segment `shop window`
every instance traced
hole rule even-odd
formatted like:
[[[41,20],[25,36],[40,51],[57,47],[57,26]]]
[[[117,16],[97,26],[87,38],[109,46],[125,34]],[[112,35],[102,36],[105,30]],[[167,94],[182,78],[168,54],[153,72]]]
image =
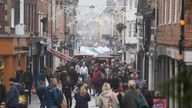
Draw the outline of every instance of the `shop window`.
[[[2,61],[0,61],[0,70],[4,69],[4,62]]]

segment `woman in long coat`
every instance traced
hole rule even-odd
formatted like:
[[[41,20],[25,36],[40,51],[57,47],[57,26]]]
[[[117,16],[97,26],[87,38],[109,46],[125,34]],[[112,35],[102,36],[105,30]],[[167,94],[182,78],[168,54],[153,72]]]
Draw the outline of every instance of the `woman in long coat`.
[[[87,84],[84,84],[80,87],[80,91],[79,92],[75,94],[75,98],[76,102],[75,108],[88,108],[88,103],[91,99],[91,98],[87,91],[88,88],[86,87],[88,87]]]
[[[123,95],[122,104],[123,108],[137,108],[137,105],[135,99],[138,95],[138,93],[136,89],[136,84],[134,80],[130,80],[128,83],[128,85],[129,89],[126,91],[124,97]]]

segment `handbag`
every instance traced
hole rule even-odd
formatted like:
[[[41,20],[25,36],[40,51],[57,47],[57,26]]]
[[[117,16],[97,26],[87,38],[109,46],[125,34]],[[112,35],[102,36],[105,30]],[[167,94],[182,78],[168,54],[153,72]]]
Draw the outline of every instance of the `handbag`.
[[[138,96],[135,98],[136,102],[138,108],[149,108],[149,106],[145,98],[141,92],[142,91],[138,90],[139,96]]]
[[[63,99],[61,105],[60,104],[61,108],[67,108],[67,101],[65,96],[62,92],[61,90],[62,96],[63,94]]]
[[[109,107],[110,108],[119,108],[120,107],[119,104],[118,100],[116,98],[116,94],[114,93],[113,92],[111,98],[110,98],[108,103]]]
[[[32,86],[32,93],[35,94],[36,94],[36,90],[35,85],[34,83]]]
[[[136,100],[137,108],[144,108],[145,107],[145,103],[142,97],[140,96],[138,96],[134,99]]]

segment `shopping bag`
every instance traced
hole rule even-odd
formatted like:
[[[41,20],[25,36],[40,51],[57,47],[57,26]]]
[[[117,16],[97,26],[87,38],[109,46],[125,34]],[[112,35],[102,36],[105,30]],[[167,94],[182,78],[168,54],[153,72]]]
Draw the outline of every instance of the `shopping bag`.
[[[32,84],[32,93],[35,94],[36,94],[36,91],[35,84]]]

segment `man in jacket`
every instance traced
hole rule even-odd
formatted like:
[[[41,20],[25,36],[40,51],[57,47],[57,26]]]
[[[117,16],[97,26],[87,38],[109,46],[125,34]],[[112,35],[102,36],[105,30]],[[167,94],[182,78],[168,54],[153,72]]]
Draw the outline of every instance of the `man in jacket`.
[[[143,94],[144,97],[144,96],[147,102],[148,105],[149,107],[148,108],[152,108],[153,107],[153,97],[150,91],[147,89],[147,84],[146,81],[142,81],[140,86],[141,88],[140,88],[141,93]],[[147,108],[147,107],[146,108]]]
[[[11,87],[7,95],[6,102],[6,106],[9,108],[18,108],[19,104],[19,89],[18,89],[16,84],[15,86],[16,79],[14,78],[10,78],[9,81]]]

